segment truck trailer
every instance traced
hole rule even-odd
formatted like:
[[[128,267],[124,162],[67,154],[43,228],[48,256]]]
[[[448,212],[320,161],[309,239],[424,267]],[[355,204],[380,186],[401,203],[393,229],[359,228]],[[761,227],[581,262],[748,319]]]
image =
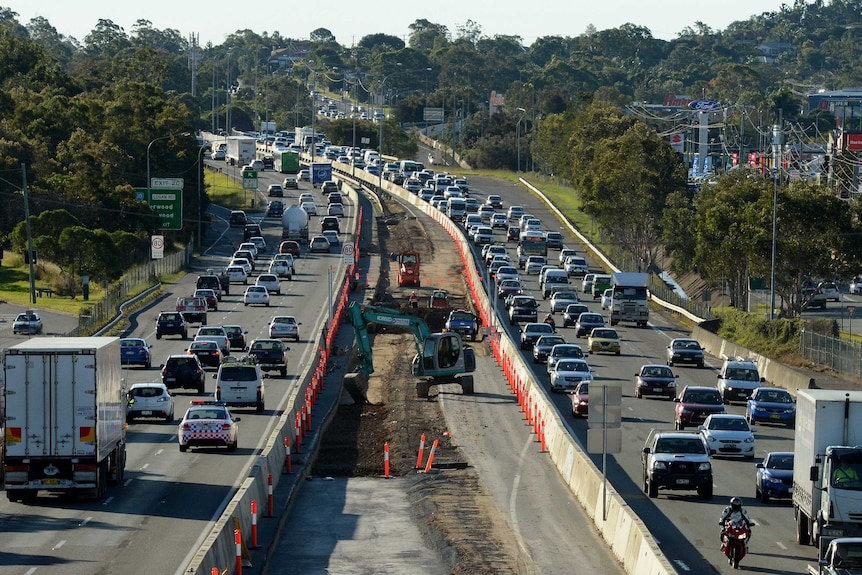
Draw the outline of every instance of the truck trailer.
[[[274,156],[274,170],[286,174],[297,174],[300,170],[300,157],[298,152],[294,151],[284,151],[280,152],[276,152]]]
[[[243,166],[249,164],[256,156],[256,143],[254,138],[242,136],[229,136],[226,140],[226,144],[225,161],[231,165],[238,165]]]
[[[613,296],[610,308],[610,324],[613,326],[623,321],[636,323],[640,327],[645,327],[649,319],[648,293],[649,279],[649,274],[636,272],[619,272],[611,274],[611,287],[613,291]]]
[[[9,501],[33,500],[40,492],[64,493],[91,499],[100,499],[107,494],[108,485],[122,483],[126,458],[125,415],[126,404],[121,382],[120,343],[117,337],[38,337],[5,349],[3,366],[5,378],[6,421],[4,471],[4,486]]]
[[[812,544],[823,550],[832,538],[862,536],[862,470],[862,391],[809,389],[798,391],[795,426],[793,484],[792,502],[797,526],[797,542],[803,545]]]

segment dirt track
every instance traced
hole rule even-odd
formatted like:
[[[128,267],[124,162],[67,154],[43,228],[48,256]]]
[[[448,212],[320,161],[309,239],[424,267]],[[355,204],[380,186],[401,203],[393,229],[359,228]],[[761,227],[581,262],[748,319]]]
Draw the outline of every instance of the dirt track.
[[[368,405],[342,404],[323,440],[319,455],[311,471],[314,476],[379,476],[383,474],[382,447],[388,441],[390,448],[390,474],[402,477],[417,516],[417,522],[429,543],[450,564],[452,573],[489,574],[519,573],[521,560],[517,555],[518,546],[506,522],[484,491],[481,480],[458,448],[452,445],[437,398],[439,393],[461,393],[456,385],[446,385],[443,390],[432,388],[429,399],[417,399],[410,367],[415,348],[411,334],[377,333],[374,337],[374,364],[377,371],[369,378]],[[467,303],[460,256],[448,235],[436,223],[423,227],[419,221],[394,215],[378,222],[381,260],[390,254],[409,249],[421,252],[424,284],[418,291],[422,308],[434,287],[441,287],[451,292],[450,305],[463,308]],[[418,473],[415,469],[420,438],[426,434],[426,456],[434,440],[438,441],[432,474]],[[393,285],[378,295],[379,303],[407,309],[407,300],[413,288],[399,288],[393,279]],[[424,311],[423,315],[433,331],[439,331],[445,314]],[[479,342],[473,344],[478,356],[490,354],[487,344]]]

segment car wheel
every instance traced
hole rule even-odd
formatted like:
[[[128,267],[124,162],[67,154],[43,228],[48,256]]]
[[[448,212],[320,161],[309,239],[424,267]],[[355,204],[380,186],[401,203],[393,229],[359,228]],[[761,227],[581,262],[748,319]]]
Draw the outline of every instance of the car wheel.
[[[287,373],[286,367],[282,367],[281,369],[280,367],[280,373],[281,377],[286,377]]]
[[[673,361],[669,360],[667,362],[666,360],[666,365],[670,367],[673,367]]]
[[[697,364],[697,367],[703,369],[705,365],[703,361],[702,361]]]
[[[769,495],[765,492],[761,490],[760,491],[760,499],[763,503],[767,503],[771,500],[770,499]]]
[[[179,447],[179,451],[182,452],[186,452],[188,449],[188,447],[189,446],[180,444]]]
[[[151,367],[151,360],[148,360],[145,364],[145,368],[150,369]]]
[[[713,486],[711,482],[709,485],[698,488],[697,493],[703,498],[709,500],[713,499]]]
[[[244,302],[244,307],[247,307],[248,305],[248,303]]]
[[[685,428],[684,424],[680,423],[682,422],[678,420],[674,422],[674,429],[677,430],[684,430]]]
[[[649,498],[656,498],[658,495],[658,489],[656,485],[651,481],[647,477],[646,482],[646,487],[647,487],[646,491]]]
[[[202,382],[196,389],[197,393],[201,395],[205,393],[205,386]]]
[[[233,452],[237,450],[238,446],[238,437],[232,444],[228,445],[228,451],[229,451]]]
[[[256,412],[258,413],[262,413],[265,409],[265,404],[262,402],[261,402],[256,405]]]
[[[637,399],[641,399],[642,397],[642,393],[637,389],[636,388],[635,396]]]
[[[183,340],[188,339],[188,333],[189,332],[185,331],[181,334]]]
[[[161,334],[157,332],[156,334],[156,338],[157,340],[161,339]]]

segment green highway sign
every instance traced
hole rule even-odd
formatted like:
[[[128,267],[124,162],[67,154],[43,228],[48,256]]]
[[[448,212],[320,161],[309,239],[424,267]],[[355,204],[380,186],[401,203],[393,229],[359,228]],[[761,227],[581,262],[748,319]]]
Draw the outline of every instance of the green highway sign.
[[[175,189],[136,188],[136,197],[144,197],[152,210],[159,215],[161,222],[161,230],[182,230],[182,188]],[[146,197],[149,190],[149,198]]]
[[[242,172],[243,182],[243,189],[258,189],[258,172],[251,170],[247,170]]]

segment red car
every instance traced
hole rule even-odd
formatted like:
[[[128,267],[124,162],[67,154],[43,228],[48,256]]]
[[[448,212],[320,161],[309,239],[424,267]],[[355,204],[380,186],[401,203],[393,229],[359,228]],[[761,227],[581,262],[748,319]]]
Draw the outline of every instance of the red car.
[[[673,399],[676,403],[675,414],[675,429],[682,430],[686,427],[696,427],[702,424],[709,415],[715,413],[726,413],[723,398],[717,388],[705,386],[686,386],[679,397]]]
[[[193,293],[194,297],[200,297],[205,299],[207,303],[207,310],[217,311],[218,307],[218,297],[214,289],[202,288],[197,290]]]
[[[520,228],[516,226],[510,226],[507,231],[507,241],[518,241],[520,234]]]
[[[585,381],[578,384],[573,393],[570,394],[572,409],[572,415],[576,417],[587,417],[589,410],[588,404],[589,400],[589,382]]]
[[[289,253],[295,257],[300,257],[300,245],[298,242],[290,240],[282,241],[279,247],[279,253]]]

